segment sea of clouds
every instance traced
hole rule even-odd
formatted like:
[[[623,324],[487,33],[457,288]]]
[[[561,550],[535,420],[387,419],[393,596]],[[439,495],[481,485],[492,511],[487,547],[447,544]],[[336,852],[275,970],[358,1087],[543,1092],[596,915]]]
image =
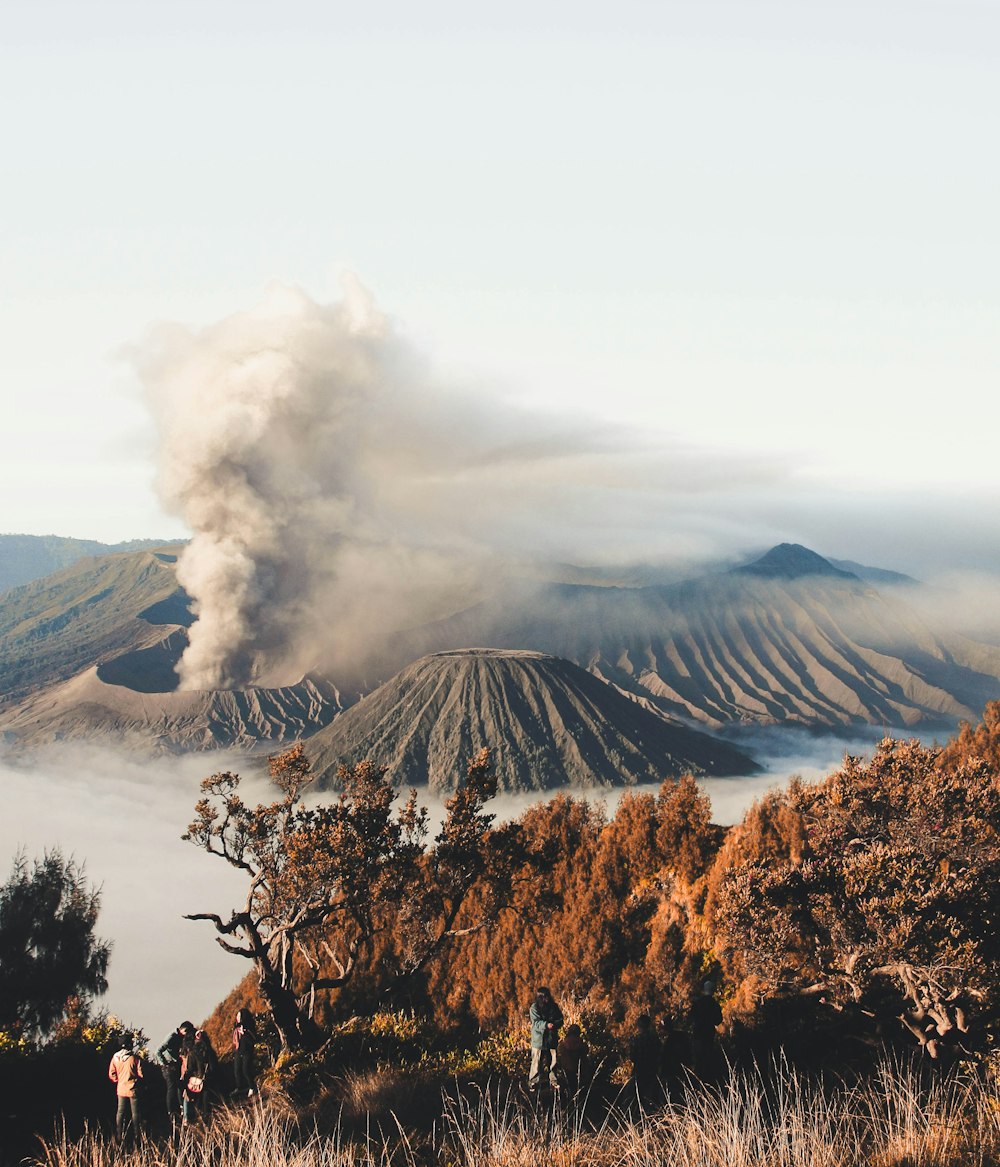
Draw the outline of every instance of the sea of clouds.
[[[0,784],[5,796],[5,814],[0,821],[0,861],[9,864],[20,849],[31,859],[57,847],[86,866],[87,879],[102,890],[98,935],[113,941],[109,991],[101,1003],[129,1024],[140,1026],[157,1043],[184,1018],[200,1022],[252,966],[217,947],[211,923],[184,920],[185,913],[215,911],[224,917],[243,900],[246,877],[181,838],[191,818],[201,779],[219,771],[234,770],[242,775],[242,793],[247,802],[270,801],[273,796],[259,760],[217,753],[145,761],[94,747],[49,750],[26,762],[0,757]],[[859,734],[852,738],[775,729],[760,731],[736,743],[751,750],[766,770],[750,778],[706,779],[702,785],[711,797],[715,821],[727,824],[737,821],[754,800],[797,773],[807,780],[821,778],[839,765],[845,753],[869,754],[878,734]],[[524,794],[499,797],[489,807],[500,820],[515,817],[544,795]],[[572,791],[604,804],[612,814],[623,790]],[[421,792],[433,826],[442,818],[441,801]]]

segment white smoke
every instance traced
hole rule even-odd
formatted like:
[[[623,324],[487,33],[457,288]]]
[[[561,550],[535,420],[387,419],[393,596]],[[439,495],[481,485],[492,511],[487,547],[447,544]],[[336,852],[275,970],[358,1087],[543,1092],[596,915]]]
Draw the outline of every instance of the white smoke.
[[[157,328],[135,358],[161,424],[160,490],[167,507],[184,518],[194,534],[178,565],[178,579],[193,598],[196,619],[179,671],[183,688],[235,688],[251,683],[288,683],[309,670],[359,667],[400,631],[464,608],[501,575],[503,563],[541,553],[555,558],[598,545],[605,554],[650,552],[650,531],[658,522],[675,558],[695,558],[713,551],[691,515],[691,496],[714,497],[723,478],[730,490],[782,477],[773,465],[718,463],[691,450],[659,444],[603,426],[518,410],[495,397],[441,385],[355,280],[338,304],[320,305],[298,290],[276,286],[259,307],[195,332],[174,325]],[[668,532],[666,498],[686,498],[686,512]]]
[[[231,688],[259,678],[261,667],[290,667],[317,638],[334,642],[362,622],[392,621],[416,571],[422,578],[457,567],[445,550],[419,544],[402,553],[396,537],[400,525],[418,526],[419,512],[400,516],[388,495],[401,470],[416,484],[432,472],[438,451],[430,439],[440,419],[432,401],[425,417],[415,407],[421,395],[413,361],[358,284],[350,283],[343,301],[331,307],[318,305],[298,291],[276,287],[258,309],[231,317],[196,334],[177,328],[158,329],[140,356],[140,369],[160,415],[162,442],[160,488],[167,505],[185,519],[195,533],[178,564],[178,579],[193,598],[197,619],[179,670],[184,688]],[[410,437],[401,444],[400,423],[405,421]]]

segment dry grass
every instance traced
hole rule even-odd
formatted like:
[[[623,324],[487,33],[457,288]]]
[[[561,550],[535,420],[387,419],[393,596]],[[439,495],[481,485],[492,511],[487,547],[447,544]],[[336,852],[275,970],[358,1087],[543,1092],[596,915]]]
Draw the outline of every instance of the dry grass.
[[[1000,1120],[995,1100],[980,1084],[955,1080],[927,1084],[911,1069],[887,1066],[863,1087],[822,1089],[787,1069],[777,1074],[737,1076],[723,1088],[691,1090],[685,1104],[633,1118],[611,1107],[596,1124],[575,1112],[527,1105],[519,1088],[497,1089],[447,1099],[436,1122],[428,1112],[419,1143],[410,1139],[402,1123],[392,1119],[394,1101],[404,1109],[413,1102],[405,1076],[394,1073],[348,1075],[342,1082],[341,1114],[345,1121],[322,1134],[284,1110],[263,1106],[219,1114],[207,1129],[196,1129],[174,1144],[150,1142],[127,1153],[93,1133],[75,1142],[58,1139],[46,1144],[38,1162],[45,1167],[276,1167],[539,1167],[723,1167],[991,1167],[1000,1162]],[[391,1116],[381,1124],[374,1116]]]

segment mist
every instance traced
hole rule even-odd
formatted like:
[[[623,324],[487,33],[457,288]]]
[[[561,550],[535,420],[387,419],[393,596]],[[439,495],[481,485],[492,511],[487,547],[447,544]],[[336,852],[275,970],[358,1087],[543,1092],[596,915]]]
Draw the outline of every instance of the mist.
[[[183,919],[184,914],[209,910],[225,914],[245,896],[245,879],[231,867],[180,839],[192,816],[202,777],[229,768],[245,774],[247,760],[218,755],[141,762],[106,749],[76,747],[37,754],[27,766],[0,756],[5,812],[0,822],[0,879],[7,879],[15,854],[22,849],[30,860],[56,848],[85,866],[86,881],[101,889],[101,906],[96,933],[114,942],[108,975],[109,992],[97,1002],[128,1024],[140,1026],[156,1045],[184,1018],[199,1024],[247,971],[250,965],[223,952],[215,942],[212,925]],[[254,800],[265,793],[265,783],[252,779],[244,796]]]
[[[269,801],[273,795],[260,766],[246,758],[218,754],[141,762],[106,749],[74,747],[72,751],[52,749],[25,766],[0,756],[6,813],[0,823],[0,878],[7,879],[15,854],[22,849],[30,859],[56,847],[85,865],[87,881],[101,888],[101,908],[96,934],[113,942],[108,993],[97,1002],[128,1024],[140,1026],[157,1045],[184,1018],[199,1024],[249,970],[250,964],[220,950],[211,923],[183,919],[188,912],[215,911],[223,915],[242,901],[246,881],[239,872],[180,838],[190,820],[202,777],[230,768],[242,776],[241,792],[247,802]],[[839,766],[845,753],[871,754],[876,733],[846,737],[777,729],[753,732],[753,741],[740,737],[736,744],[753,750],[766,771],[751,778],[707,779],[700,783],[711,798],[715,822],[736,823],[755,799],[797,774],[808,780],[821,778]],[[516,818],[528,807],[557,792],[498,796],[487,807],[501,821]],[[567,790],[572,795],[603,803],[611,814],[626,790],[657,792],[658,785],[609,790]],[[443,801],[424,789],[418,795],[431,814],[432,835],[443,814]]]

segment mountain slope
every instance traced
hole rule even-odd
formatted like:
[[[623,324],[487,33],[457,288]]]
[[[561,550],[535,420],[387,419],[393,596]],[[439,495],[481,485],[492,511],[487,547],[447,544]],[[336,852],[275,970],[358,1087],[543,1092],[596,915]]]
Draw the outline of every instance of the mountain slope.
[[[667,587],[631,589],[570,586],[539,587],[468,611],[417,633],[403,650],[410,656],[484,641],[502,647],[525,647],[567,658],[629,692],[647,697],[666,713],[711,725],[796,723],[819,726],[878,725],[889,727],[956,724],[960,719],[976,719],[987,701],[1000,697],[1000,650],[952,634],[938,633],[896,595],[890,597],[810,552],[785,544],[755,565]]]
[[[465,649],[421,658],[343,713],[310,740],[307,749],[324,786],[334,782],[338,764],[370,759],[387,765],[396,784],[427,784],[438,790],[453,790],[468,759],[484,746],[492,750],[501,789],[509,791],[572,786],[626,785],[657,781],[686,772],[719,775],[748,774],[758,769],[749,758],[723,743],[659,716],[570,662],[536,652]]]
[[[9,747],[28,748],[56,741],[124,742],[144,752],[199,750],[225,746],[251,748],[261,743],[280,743],[304,737],[329,723],[342,706],[336,687],[321,678],[305,678],[296,684],[268,688],[255,686],[239,691],[178,692],[175,666],[187,644],[185,629],[193,622],[186,595],[176,582],[175,563],[180,547],[172,545],[155,549],[82,559],[61,571],[8,592],[0,603],[0,733]]]
[[[307,677],[297,684],[269,689],[255,687],[236,691],[140,692],[102,680],[99,669],[91,668],[62,684],[48,688],[27,699],[0,722],[0,732],[8,745],[20,748],[41,747],[53,741],[97,742],[124,746],[143,754],[173,753],[227,747],[252,749],[262,743],[277,745],[303,738],[329,723],[340,709],[339,694],[328,681]]]
[[[191,623],[186,598],[177,583],[174,568],[179,547],[169,545],[162,548],[82,559],[58,572],[5,593],[0,604],[0,675],[3,679],[0,708],[17,701],[33,691],[66,680],[88,668],[126,652],[144,649],[160,643],[168,632]]]
[[[107,555],[119,552],[149,549],[164,545],[169,541],[142,539],[111,545],[96,541],[54,536],[40,536],[16,534],[1,534],[0,539],[0,593],[6,590],[59,571],[82,558]]]

